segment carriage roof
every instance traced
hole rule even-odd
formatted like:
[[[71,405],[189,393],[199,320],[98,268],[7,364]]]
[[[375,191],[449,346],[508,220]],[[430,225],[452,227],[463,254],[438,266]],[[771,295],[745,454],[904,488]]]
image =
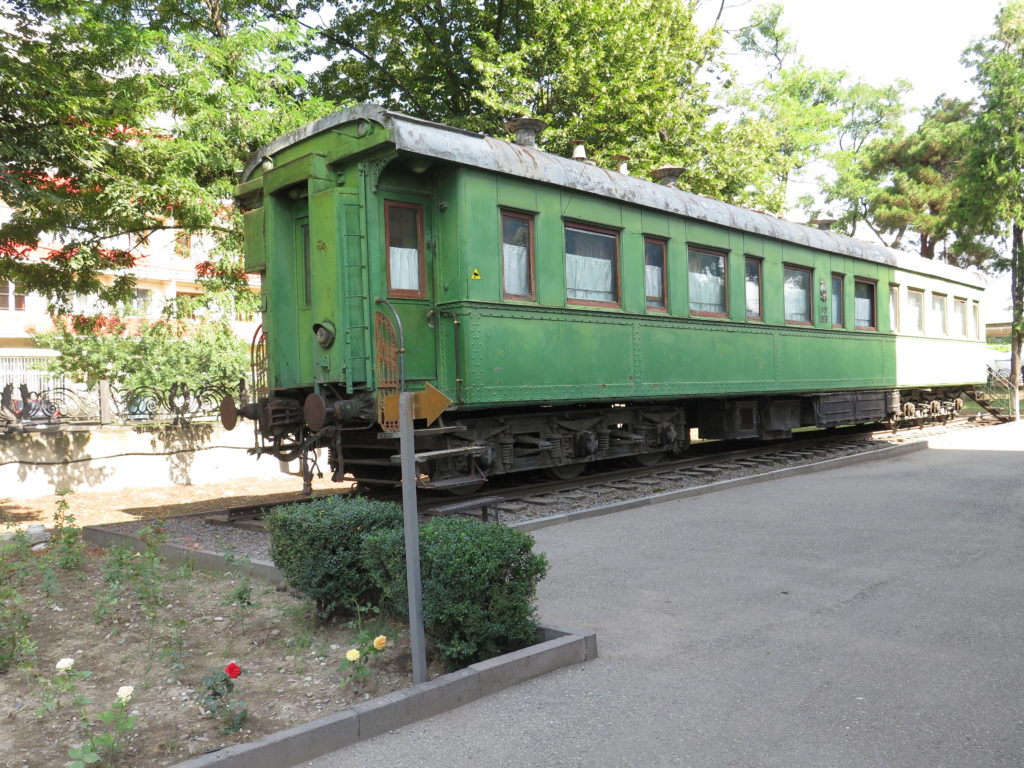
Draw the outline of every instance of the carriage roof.
[[[361,120],[376,122],[388,131],[396,150],[570,189],[612,199],[806,247],[884,264],[910,271],[928,274],[978,287],[984,287],[984,282],[975,274],[955,266],[765,214],[678,189],[489,136],[451,127],[387,110],[379,106],[364,104],[344,109],[301,127],[269,143],[251,156],[243,172],[242,181],[249,180],[263,158],[316,135]]]

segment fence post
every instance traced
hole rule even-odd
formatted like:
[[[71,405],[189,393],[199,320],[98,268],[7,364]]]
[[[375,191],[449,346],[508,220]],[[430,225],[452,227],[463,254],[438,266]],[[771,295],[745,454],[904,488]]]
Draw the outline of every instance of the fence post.
[[[98,393],[99,399],[99,411],[100,425],[103,426],[113,422],[113,412],[110,394],[110,385],[108,380],[101,380],[99,383]]]

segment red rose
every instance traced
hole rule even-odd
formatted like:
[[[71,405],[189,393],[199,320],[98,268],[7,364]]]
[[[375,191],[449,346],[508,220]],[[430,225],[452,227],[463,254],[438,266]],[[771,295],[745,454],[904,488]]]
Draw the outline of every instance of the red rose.
[[[231,662],[226,666],[224,670],[225,674],[229,677],[233,679],[239,677],[242,672],[242,668],[233,662]]]

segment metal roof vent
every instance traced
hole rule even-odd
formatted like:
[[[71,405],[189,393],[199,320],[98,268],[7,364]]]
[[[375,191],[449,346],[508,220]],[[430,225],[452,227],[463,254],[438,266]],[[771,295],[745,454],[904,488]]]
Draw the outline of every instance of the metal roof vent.
[[[507,130],[516,134],[514,142],[519,145],[530,148],[537,148],[537,135],[547,127],[547,123],[541,119],[528,117],[519,117],[507,122],[504,127]]]
[[[615,162],[617,171],[623,175],[629,175],[628,162],[630,158],[628,155],[620,154],[612,155],[612,160]]]
[[[573,140],[573,147],[572,158],[588,165],[596,165],[596,162],[587,158],[585,146],[585,142],[582,140]]]
[[[676,182],[678,178],[684,170],[682,167],[674,166],[666,164],[652,171],[652,175],[659,184],[666,186],[677,186]]]

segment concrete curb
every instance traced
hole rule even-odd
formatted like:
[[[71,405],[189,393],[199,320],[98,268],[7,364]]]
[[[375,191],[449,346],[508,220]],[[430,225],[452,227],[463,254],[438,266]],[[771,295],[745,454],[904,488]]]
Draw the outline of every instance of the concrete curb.
[[[351,708],[247,743],[235,745],[176,764],[171,768],[289,768],[360,741],[461,706],[491,693],[563,667],[583,662],[597,657],[596,633],[541,626],[538,630],[538,643],[527,648],[490,659],[424,683],[358,704]]]
[[[668,491],[650,496],[616,502],[521,523],[509,524],[510,528],[526,531],[534,530],[554,525],[582,520],[623,511],[705,494],[726,488],[774,480],[783,476],[811,473],[836,467],[884,458],[889,458],[930,448],[928,439],[809,464],[775,470],[747,477],[724,480],[690,488]]]

